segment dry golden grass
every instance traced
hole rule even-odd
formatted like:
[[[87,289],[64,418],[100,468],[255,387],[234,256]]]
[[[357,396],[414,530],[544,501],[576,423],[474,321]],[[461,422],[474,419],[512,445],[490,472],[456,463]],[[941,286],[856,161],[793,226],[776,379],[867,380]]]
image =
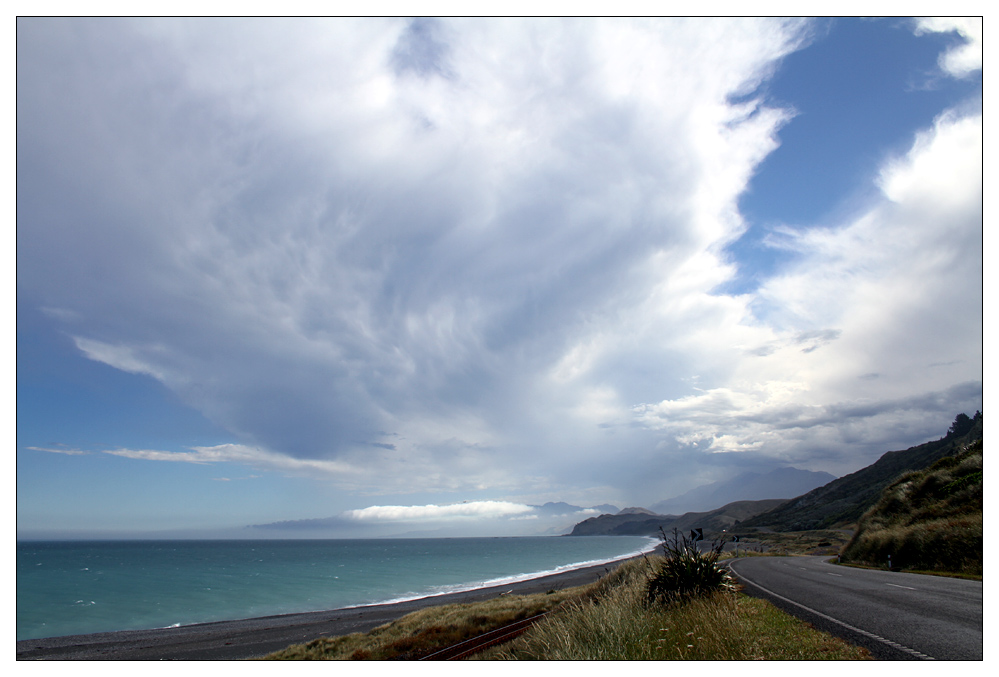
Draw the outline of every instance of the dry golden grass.
[[[590,586],[524,596],[508,595],[485,601],[469,604],[453,604],[426,608],[412,613],[366,633],[355,633],[340,637],[320,638],[305,644],[295,645],[266,656],[264,660],[359,660],[416,659],[491,630],[550,610],[567,600],[585,593]]]
[[[520,638],[481,655],[481,659],[560,660],[849,660],[870,659],[869,653],[839,640],[781,612],[767,602],[737,594],[720,592],[678,605],[647,605],[644,600],[644,572],[633,564],[620,578],[619,584],[570,602],[537,624]]]
[[[841,530],[825,529],[793,532],[758,532],[743,536],[739,556],[800,554],[805,555],[836,555],[847,543],[850,537],[849,532]],[[726,552],[723,556],[734,557],[734,552]]]
[[[529,596],[505,596],[473,604],[454,604],[420,610],[372,631],[333,638],[322,638],[269,655],[272,660],[364,660],[415,659],[498,627],[551,610],[555,610],[516,640],[472,657],[484,660],[532,659],[563,660],[849,660],[870,658],[868,653],[814,629],[765,602],[734,593],[722,593],[695,599],[683,605],[649,606],[644,599],[650,560],[624,563],[596,584]]]
[[[886,488],[878,501],[860,520],[856,534],[843,551],[844,561],[886,567],[890,557],[892,567],[913,570],[960,573],[981,576],[983,568],[983,442],[979,440],[956,456],[942,458],[928,469],[906,474]]]

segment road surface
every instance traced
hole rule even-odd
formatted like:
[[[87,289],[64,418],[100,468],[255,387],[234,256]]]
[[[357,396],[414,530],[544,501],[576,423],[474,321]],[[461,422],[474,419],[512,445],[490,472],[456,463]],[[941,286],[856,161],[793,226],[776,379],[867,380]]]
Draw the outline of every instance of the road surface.
[[[876,658],[890,660],[919,659],[958,660],[983,660],[983,582],[927,575],[860,569],[828,563],[826,557],[754,557],[734,560],[728,565],[749,594],[767,599],[783,610],[811,623],[820,629],[869,649]]]

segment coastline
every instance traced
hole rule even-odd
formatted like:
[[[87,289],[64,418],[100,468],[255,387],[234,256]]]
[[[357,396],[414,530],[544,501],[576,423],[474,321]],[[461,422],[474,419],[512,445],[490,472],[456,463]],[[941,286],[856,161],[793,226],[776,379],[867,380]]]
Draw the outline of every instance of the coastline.
[[[336,636],[368,631],[419,609],[447,604],[476,602],[493,598],[505,593],[532,594],[556,588],[574,587],[594,582],[625,561],[639,556],[511,583],[398,602],[314,612],[299,613],[145,630],[130,630],[17,641],[17,660],[238,660],[260,657],[294,644],[306,642],[322,636]]]

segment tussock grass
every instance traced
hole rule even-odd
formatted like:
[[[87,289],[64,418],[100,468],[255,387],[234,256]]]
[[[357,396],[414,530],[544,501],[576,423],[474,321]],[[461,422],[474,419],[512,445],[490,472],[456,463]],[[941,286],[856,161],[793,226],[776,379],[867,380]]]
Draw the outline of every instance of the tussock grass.
[[[944,457],[926,470],[905,474],[885,489],[878,501],[860,520],[857,531],[842,553],[844,561],[886,567],[890,556],[893,568],[981,575],[983,566],[983,508],[982,440],[978,441],[956,456]]]
[[[483,653],[477,658],[503,660],[851,660],[871,658],[866,650],[851,646],[778,610],[767,602],[731,592],[721,591],[689,599],[682,604],[652,605],[645,600],[649,563],[633,562],[619,567],[616,579],[580,598],[569,602],[510,644]]]
[[[483,602],[426,608],[368,632],[318,640],[290,647],[265,658],[273,660],[373,660],[414,659],[498,627],[550,610],[550,614],[514,641],[471,657],[479,660],[850,660],[871,658],[867,650],[856,648],[781,612],[767,602],[727,591],[691,598],[681,603],[651,604],[646,600],[648,581],[663,558],[654,556],[624,563],[595,584],[526,596],[506,596]]]
[[[417,659],[462,641],[503,626],[551,610],[567,600],[586,593],[593,585],[525,596],[507,595],[486,601],[468,604],[453,604],[427,608],[414,612],[366,633],[355,633],[345,636],[320,638],[304,644],[294,645],[264,657],[265,660],[396,660]]]
[[[802,531],[780,532],[736,531],[742,538],[739,556],[770,555],[784,556],[789,555],[827,555],[832,556],[838,554],[850,539],[850,533],[842,530],[825,529]],[[734,552],[728,551],[722,554],[722,558],[735,556]]]

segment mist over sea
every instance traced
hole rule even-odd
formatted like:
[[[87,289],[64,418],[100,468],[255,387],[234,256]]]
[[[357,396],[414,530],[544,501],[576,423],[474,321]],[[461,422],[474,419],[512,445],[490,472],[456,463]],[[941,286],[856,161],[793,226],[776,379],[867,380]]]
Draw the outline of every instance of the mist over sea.
[[[605,562],[652,549],[656,539],[623,536],[619,537],[541,537],[428,539],[197,541],[93,541],[17,543],[17,640],[130,629],[145,629],[364,605],[425,597],[521,580]]]

